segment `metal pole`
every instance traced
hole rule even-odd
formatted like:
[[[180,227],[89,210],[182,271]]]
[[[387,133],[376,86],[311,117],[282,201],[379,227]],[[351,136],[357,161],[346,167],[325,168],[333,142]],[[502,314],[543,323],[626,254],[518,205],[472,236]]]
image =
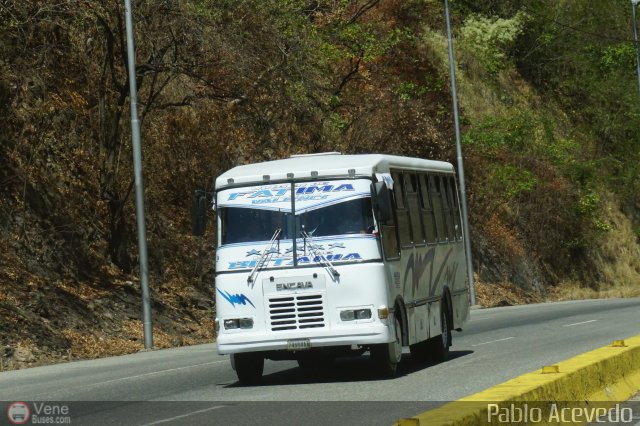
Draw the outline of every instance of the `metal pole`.
[[[638,4],[640,0],[632,0],[632,15],[634,35],[637,57],[637,65],[638,85],[638,89],[640,93],[640,46],[638,42],[638,31],[637,26],[636,11]]]
[[[470,295],[470,305],[476,305],[476,295],[474,278],[469,228],[464,173],[464,169],[459,122],[457,96],[454,61],[452,40],[448,0],[444,0],[446,24],[447,28],[448,48],[451,84],[456,142],[456,151],[458,171],[460,184],[459,186],[462,212],[463,228],[469,285]]]
[[[138,236],[140,274],[143,314],[144,348],[150,350],[153,346],[153,340],[150,303],[148,277],[147,247],[144,202],[144,192],[142,174],[140,131],[137,109],[136,67],[131,4],[131,0],[125,0],[125,13],[127,41],[129,86],[130,90],[132,143],[136,196],[136,212]]]

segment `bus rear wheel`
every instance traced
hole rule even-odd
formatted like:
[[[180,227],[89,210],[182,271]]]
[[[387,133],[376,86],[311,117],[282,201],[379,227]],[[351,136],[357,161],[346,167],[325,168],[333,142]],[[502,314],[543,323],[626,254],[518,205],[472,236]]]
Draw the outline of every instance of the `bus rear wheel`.
[[[236,372],[240,383],[246,385],[251,385],[258,384],[261,380],[264,367],[264,356],[260,353],[239,353],[231,355],[231,359],[232,365]]]
[[[372,346],[370,350],[372,360],[376,368],[376,370],[382,377],[394,377],[397,371],[397,367],[402,357],[402,330],[400,322],[398,318],[394,315],[395,327],[395,340],[389,343]]]
[[[441,324],[441,334],[433,338],[427,340],[428,346],[429,346],[428,353],[430,361],[436,362],[437,363],[446,361],[449,356],[449,348],[451,345],[451,326],[448,313],[447,305],[443,302],[440,310]]]

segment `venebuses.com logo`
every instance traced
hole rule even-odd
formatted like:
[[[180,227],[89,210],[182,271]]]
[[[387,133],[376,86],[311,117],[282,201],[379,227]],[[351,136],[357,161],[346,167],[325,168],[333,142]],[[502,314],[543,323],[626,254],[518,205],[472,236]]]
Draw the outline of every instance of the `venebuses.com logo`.
[[[10,423],[15,425],[34,424],[72,424],[69,405],[65,404],[45,402],[32,402],[28,403],[20,401],[9,403],[7,410],[7,417]]]
[[[9,421],[13,424],[20,425],[25,424],[29,421],[31,413],[30,409],[28,404],[23,402],[14,402],[9,405],[7,410],[7,414]]]

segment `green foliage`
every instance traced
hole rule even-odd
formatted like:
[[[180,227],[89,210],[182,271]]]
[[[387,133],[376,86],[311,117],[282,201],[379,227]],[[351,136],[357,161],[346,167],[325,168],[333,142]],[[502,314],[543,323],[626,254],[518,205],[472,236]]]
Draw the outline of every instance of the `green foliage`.
[[[538,180],[532,172],[521,167],[509,164],[501,164],[495,166],[493,170],[493,178],[497,184],[493,189],[502,195],[504,202],[507,202],[517,197],[530,192],[534,190],[538,182]]]
[[[341,132],[345,130],[348,126],[348,121],[343,118],[343,117],[336,113],[331,113],[327,121],[331,129],[335,131]]]
[[[600,167],[601,178],[611,183],[609,188],[634,204],[637,192],[637,177],[640,173],[640,132],[640,107],[635,66],[635,45],[629,41],[633,35],[629,24],[631,4],[618,0],[603,0],[595,7],[587,2],[550,2],[541,1],[531,1],[527,8],[532,12],[523,34],[517,41],[517,50],[526,54],[520,55],[517,60],[519,70],[539,89],[542,95],[558,103],[572,120],[572,125],[596,147],[590,151],[594,158],[581,158],[580,161],[595,161]],[[578,172],[580,167],[572,166]]]
[[[494,74],[507,66],[508,53],[513,47],[516,39],[522,32],[527,19],[527,15],[521,11],[509,19],[496,17],[487,17],[475,14],[467,17],[463,25],[459,30],[465,48],[474,55],[487,72]]]
[[[400,82],[393,91],[400,97],[401,100],[406,101],[427,93],[428,89],[413,82]]]
[[[440,76],[429,74],[425,77],[424,85],[411,81],[403,81],[396,85],[393,91],[401,100],[406,101],[418,98],[428,93],[440,91],[444,89],[444,79]]]
[[[481,121],[469,129],[463,136],[463,143],[469,145],[494,152],[500,148],[524,151],[532,151],[537,142],[535,135],[535,130],[539,123],[539,119],[531,114],[529,110],[506,117],[498,117],[490,115],[482,118]]]
[[[222,18],[220,9],[215,7],[215,0],[192,0],[188,3],[190,3],[195,17],[216,21]]]
[[[581,193],[576,206],[577,213],[591,223],[592,229],[598,232],[605,232],[612,229],[611,224],[606,221],[605,214],[607,212],[603,212],[603,206],[601,198],[598,192],[591,188],[587,188]]]
[[[348,59],[349,55],[343,50],[338,46],[332,42],[325,41],[323,40],[320,44],[320,52],[322,56],[326,61],[331,62],[336,62],[342,60]]]
[[[370,25],[354,23],[343,27],[339,34],[339,40],[347,46],[352,57],[360,57],[366,61],[372,61],[382,56],[398,45],[402,38],[403,34],[402,29],[395,29],[385,34],[379,35],[377,30]]]
[[[636,50],[632,44],[626,42],[611,45],[603,48],[601,53],[600,66],[601,71],[606,72],[610,72],[614,70],[635,70]]]

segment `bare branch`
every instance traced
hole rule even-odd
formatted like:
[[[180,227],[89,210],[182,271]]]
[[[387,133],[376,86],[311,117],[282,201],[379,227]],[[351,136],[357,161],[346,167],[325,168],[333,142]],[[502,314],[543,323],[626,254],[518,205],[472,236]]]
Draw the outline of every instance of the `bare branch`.
[[[155,107],[155,109],[160,110],[171,108],[179,107],[192,106],[194,102],[192,102],[195,98],[192,96],[185,96],[181,101],[175,102],[171,102],[159,104]]]
[[[102,27],[105,32],[106,38],[106,47],[105,58],[108,64],[112,80],[112,81],[118,92],[122,93],[126,89],[124,83],[119,82],[117,76],[115,68],[114,59],[114,43],[115,37],[110,27],[104,18],[100,15],[96,15],[97,20]]]
[[[359,71],[362,58],[360,55],[356,60],[354,65],[353,59],[351,59],[351,69],[343,78],[337,89],[333,92],[335,96],[339,95],[347,84],[355,78]]]
[[[380,0],[372,0],[367,2],[358,9],[347,22],[346,25],[348,25],[352,24],[357,21],[360,17],[378,4]]]

